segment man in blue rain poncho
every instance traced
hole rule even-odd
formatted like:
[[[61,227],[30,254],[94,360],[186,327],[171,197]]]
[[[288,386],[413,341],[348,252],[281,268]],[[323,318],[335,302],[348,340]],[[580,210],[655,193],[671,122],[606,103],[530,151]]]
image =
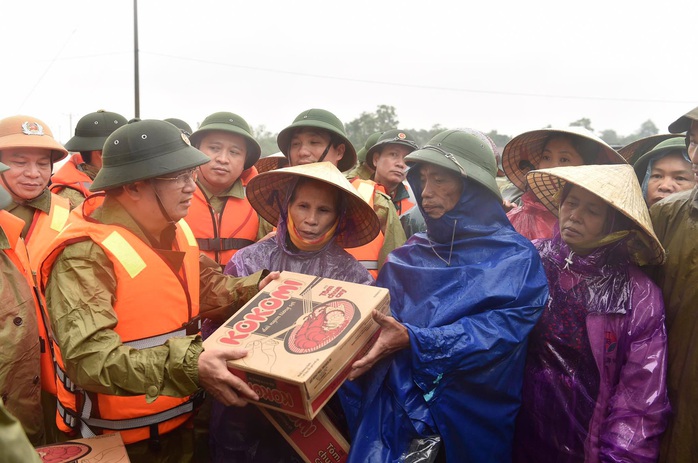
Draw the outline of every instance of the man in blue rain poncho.
[[[450,130],[436,135],[421,149],[410,154],[405,160],[414,164],[407,175],[427,225],[427,232],[415,234],[406,244],[391,253],[380,273],[376,284],[390,289],[392,318],[375,313],[374,318],[382,327],[381,336],[365,357],[353,364],[350,379],[341,393],[352,437],[350,462],[395,462],[414,457],[414,445],[426,436],[440,436],[443,454],[448,462],[510,462],[514,422],[519,406],[527,336],[537,320],[548,296],[546,278],[537,253],[530,242],[514,231],[503,210],[495,180],[496,170],[495,158],[488,142],[477,132]]]

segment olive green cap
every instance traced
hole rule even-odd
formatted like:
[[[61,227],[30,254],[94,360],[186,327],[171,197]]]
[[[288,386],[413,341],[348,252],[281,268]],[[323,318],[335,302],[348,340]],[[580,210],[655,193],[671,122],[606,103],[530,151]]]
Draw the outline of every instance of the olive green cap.
[[[102,151],[105,142],[109,135],[117,129],[127,123],[126,118],[118,113],[100,110],[83,116],[77,123],[74,136],[64,145],[67,150],[75,152],[84,151]]]
[[[679,118],[668,126],[669,133],[682,133],[686,132],[690,129],[692,121],[698,121],[698,106]]]
[[[191,137],[193,131],[190,125],[186,122],[180,119],[176,118],[167,118],[163,120],[174,125],[178,128],[186,135],[189,137]]]
[[[317,128],[326,130],[339,137],[345,145],[345,152],[337,167],[342,172],[349,170],[356,164],[357,158],[355,149],[351,142],[347,137],[343,123],[331,112],[321,109],[310,109],[299,114],[291,125],[283,129],[277,136],[277,144],[283,154],[288,158],[291,139],[295,129],[302,128]]]
[[[247,142],[247,156],[246,154],[244,169],[250,168],[259,160],[261,153],[261,147],[257,141],[253,138],[251,130],[248,123],[239,115],[229,112],[216,112],[206,117],[200,126],[198,130],[193,133],[190,138],[193,145],[198,147],[203,137],[207,132],[214,131],[220,131],[232,133],[242,136]]]
[[[386,145],[391,144],[397,144],[405,146],[412,152],[420,148],[411,134],[403,130],[397,129],[392,129],[382,133],[377,140],[368,150],[366,154],[366,164],[371,168],[375,170],[374,155]]]
[[[479,137],[474,133],[461,130],[447,130],[436,135],[421,148],[409,154],[404,160],[409,163],[427,163],[437,165],[453,171],[462,176],[476,181],[490,190],[496,197],[501,199],[501,194],[496,182],[497,166],[494,153],[491,146],[484,137]]]
[[[384,133],[382,132],[375,132],[368,137],[363,147],[357,152],[357,156],[358,162],[366,162],[366,157],[367,151],[377,142],[379,137]]]
[[[144,180],[194,168],[210,161],[207,156],[192,146],[187,136],[172,124],[161,120],[132,120],[112,133],[105,142],[102,157],[103,165],[90,187],[90,191],[105,190]]]
[[[8,191],[6,191],[4,187],[0,184],[0,209],[3,209],[11,204],[13,200],[11,196]],[[0,163],[0,173],[7,171],[9,168],[8,166],[1,162]]]
[[[673,151],[681,153],[682,155],[687,151],[684,136],[680,135],[663,141],[659,143],[652,149],[644,154],[636,160],[633,166],[639,182],[642,183],[646,174],[649,162],[654,158],[668,153]]]

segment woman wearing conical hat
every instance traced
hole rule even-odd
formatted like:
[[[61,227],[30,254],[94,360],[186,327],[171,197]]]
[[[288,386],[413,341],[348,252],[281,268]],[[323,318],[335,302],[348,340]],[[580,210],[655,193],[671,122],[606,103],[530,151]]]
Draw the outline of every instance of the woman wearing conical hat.
[[[568,127],[563,129],[549,128],[526,132],[515,137],[505,146],[502,156],[503,170],[511,182],[524,192],[521,198],[521,206],[515,207],[508,212],[507,216],[516,230],[529,239],[550,238],[553,234],[556,218],[526,186],[526,174],[531,170],[558,167],[597,164],[611,164],[626,163],[625,159],[603,141],[584,128],[578,127]]]
[[[654,233],[640,187],[632,167],[628,165],[600,166],[595,165],[546,169],[529,173],[527,179],[532,191],[550,211],[560,216],[553,238],[534,241],[543,261],[551,294],[542,316],[530,336],[520,411],[518,416],[514,447],[514,462],[544,462],[657,461],[660,437],[665,428],[670,409],[666,387],[666,338],[662,292],[640,269],[640,265],[661,263],[666,255]]]
[[[246,190],[248,199],[259,215],[278,228],[275,237],[257,242],[237,252],[226,267],[226,273],[240,276],[255,273],[255,269],[284,270],[362,284],[373,284],[374,280],[366,268],[344,249],[360,246],[374,240],[380,229],[380,222],[372,207],[362,199],[341,172],[330,162],[320,162],[265,172],[250,180]],[[269,422],[255,407],[237,408],[214,403],[210,428],[214,461],[294,462],[301,460]],[[204,335],[214,327],[204,324]],[[254,454],[252,461],[242,458]]]

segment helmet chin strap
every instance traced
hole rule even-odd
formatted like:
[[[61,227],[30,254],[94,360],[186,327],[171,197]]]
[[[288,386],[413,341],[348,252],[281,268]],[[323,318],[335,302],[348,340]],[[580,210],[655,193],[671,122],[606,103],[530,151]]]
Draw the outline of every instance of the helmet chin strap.
[[[169,224],[176,224],[176,221],[172,219],[165,209],[155,184],[151,178],[149,181],[152,187],[155,194],[158,205],[159,208],[163,216]]]
[[[329,143],[320,157],[316,162],[323,162],[329,151],[332,145],[331,140],[330,143]]]

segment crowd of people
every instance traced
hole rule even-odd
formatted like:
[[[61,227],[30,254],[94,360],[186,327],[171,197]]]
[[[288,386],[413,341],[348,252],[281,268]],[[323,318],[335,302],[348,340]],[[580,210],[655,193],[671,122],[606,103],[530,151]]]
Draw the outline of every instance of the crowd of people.
[[[42,120],[21,114],[0,120],[0,343],[0,461],[40,461],[32,447],[118,431],[132,462],[303,462],[255,405],[257,393],[228,370],[226,361],[244,358],[246,350],[221,347],[204,349],[203,340],[284,270],[389,289],[391,315],[372,314],[381,333],[366,354],[350,366],[348,379],[324,408],[350,443],[349,462],[684,462],[698,455],[698,340],[693,305],[698,296],[691,282],[698,270],[693,234],[698,228],[698,107],[675,120],[665,133],[614,148],[583,128],[572,127],[529,130],[499,148],[484,134],[473,129],[443,130],[421,147],[409,132],[396,128],[372,134],[357,153],[341,122],[330,110],[306,109],[277,135],[280,153],[265,157],[246,120],[232,112],[211,113],[195,131],[183,120],[131,120],[104,110],[82,116],[72,138],[62,146]]]

